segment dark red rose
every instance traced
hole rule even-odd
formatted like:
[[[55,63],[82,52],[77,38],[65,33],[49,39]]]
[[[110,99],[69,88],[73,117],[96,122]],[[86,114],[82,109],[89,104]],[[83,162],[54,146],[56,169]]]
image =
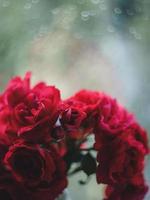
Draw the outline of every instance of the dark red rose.
[[[74,136],[80,135],[80,138],[82,135],[82,137],[91,133],[94,127],[97,120],[97,118],[99,114],[99,104],[103,95],[102,93],[86,90],[81,90],[73,96],[68,99],[63,103],[68,104],[71,109],[69,109],[69,114],[71,110],[72,115],[73,113],[72,117],[74,120],[74,124],[76,123],[79,128],[77,129],[81,130],[75,133]],[[80,123],[80,127],[79,125]],[[68,114],[67,115],[68,117]]]
[[[97,160],[99,164],[98,166],[97,173],[97,179],[98,183],[112,184],[116,184],[117,183],[122,184],[128,182],[133,183],[138,185],[141,181],[141,172],[143,171],[144,165],[144,156],[145,156],[147,152],[143,144],[135,139],[134,134],[133,136],[129,130],[129,132],[125,131],[127,132],[122,133],[122,135],[117,137],[116,139],[111,142],[102,146],[101,147],[98,152]]]
[[[100,102],[103,95],[104,94],[99,92],[87,90],[81,90],[78,92],[72,97],[71,98],[79,102],[83,102],[82,103],[89,106],[93,106],[99,103]]]
[[[65,163],[57,152],[55,148],[51,146],[46,148],[40,146],[35,144],[29,144],[22,142],[18,143],[13,145],[6,154],[3,161],[5,166],[9,172],[10,171],[13,177],[12,177],[11,181],[4,183],[0,183],[0,188],[2,184],[2,188],[11,196],[12,200],[20,200],[20,194],[26,197],[26,200],[32,199],[30,200],[40,200],[44,197],[45,200],[54,200],[64,189],[67,185]]]
[[[147,134],[145,130],[139,126],[132,115],[128,112],[112,98],[102,93],[86,90],[81,90],[73,96],[65,101],[61,101],[60,93],[58,89],[53,86],[48,86],[44,83],[40,83],[31,89],[30,85],[30,75],[28,72],[24,79],[17,77],[11,80],[5,91],[0,97],[0,197],[4,200],[40,200],[44,198],[44,200],[55,200],[67,185],[66,174],[66,164],[68,169],[71,167],[72,163],[76,162],[82,165],[84,153],[82,154],[81,147],[87,140],[89,134],[94,133],[95,139],[94,149],[98,151],[97,159],[98,165],[96,173],[98,183],[102,183],[110,185],[106,193],[108,200],[141,200],[146,192],[147,188],[144,183],[143,171],[144,167],[144,158],[149,152],[147,141]],[[90,152],[93,148],[82,149],[84,151],[88,151],[87,155],[91,155]],[[93,161],[95,170],[96,164],[93,157]],[[66,162],[62,161],[62,156]]]
[[[111,98],[107,96],[103,96],[103,97],[100,104],[100,111],[98,119],[97,124],[94,130],[95,138],[95,148],[99,150],[100,146],[106,143],[107,143],[116,137],[129,127],[134,123],[134,119],[132,114],[128,113],[124,108],[117,103],[115,99],[111,99]]]
[[[22,79],[18,76],[12,79],[9,83],[3,95],[4,96],[4,100],[5,104],[7,104],[12,107],[16,105],[23,100],[23,99],[28,93],[30,89],[30,73],[27,73],[24,79]]]
[[[69,101],[65,104],[63,105],[63,109],[60,116],[60,122],[62,127],[67,134],[68,132],[67,136],[72,138],[74,139],[78,139],[82,137],[83,135],[82,127],[82,123],[86,117],[86,114],[83,109],[80,103],[79,105],[78,102],[73,101]]]
[[[107,96],[104,96],[100,104],[100,118],[99,122],[102,130],[106,130],[108,132],[113,134],[123,130],[130,126],[133,121],[133,115],[129,114],[122,106],[118,104],[116,100],[111,98]]]
[[[14,108],[13,113],[12,119],[14,126],[16,126],[17,133],[19,137],[23,137],[24,139],[31,140],[35,142],[36,142],[49,137],[50,127],[51,126],[50,122],[50,118],[44,106],[43,105],[36,97],[33,93],[30,93],[24,100],[23,102],[19,104]],[[43,126],[45,127],[43,131],[42,130]]]
[[[9,142],[9,144],[13,143],[13,141],[17,138],[16,125],[14,127],[14,124],[12,122],[12,112],[7,105],[4,105],[2,110],[0,112],[0,139],[2,138],[6,140],[7,137],[7,145]]]
[[[43,107],[38,100],[34,94],[35,93],[30,93],[29,95],[25,97],[25,99],[14,108],[14,116],[16,119],[17,123],[21,126],[26,126],[35,124],[38,120],[42,119],[42,117],[44,117],[43,111]]]
[[[6,179],[7,181],[0,183],[0,196],[2,200],[21,200],[19,199],[26,200],[40,200],[44,198],[44,200],[55,200],[67,185],[67,182],[65,178],[64,179],[64,174],[63,176],[59,175],[63,172],[64,169],[60,169],[60,172],[58,169],[58,173],[54,182],[52,183],[48,183],[44,182],[39,185],[36,187],[28,187],[20,182],[18,182],[12,178],[10,179]]]
[[[138,186],[131,185],[131,184],[123,186],[121,185],[116,187],[108,186],[107,187],[105,192],[106,194],[106,198],[103,200],[140,200],[144,199],[144,197],[148,190],[148,187],[143,183],[142,185]]]
[[[95,121],[96,121],[95,117],[98,112],[99,115],[99,105],[101,101],[102,96],[103,98],[103,93],[95,92],[96,91],[85,90],[81,90],[72,97],[67,100],[70,101],[77,102],[83,110],[86,114],[87,116],[85,122],[84,120],[84,124],[85,128],[91,126],[92,126],[92,129],[95,125]]]
[[[132,136],[133,136],[135,140],[139,142],[144,146],[146,153],[149,153],[148,140],[148,135],[145,129],[140,126],[137,122],[133,123],[128,129],[128,130]]]
[[[33,200],[33,198],[31,196],[30,191],[21,184],[12,179],[8,179],[10,180],[6,180],[8,181],[4,183],[0,183],[0,196],[2,200],[21,200],[19,199],[26,200]]]
[[[0,135],[0,164],[3,159],[5,155],[9,148],[9,143],[7,139],[8,138],[3,137],[5,136]]]
[[[65,176],[64,162],[59,158],[55,158],[56,154],[57,156],[60,156],[55,152],[56,150],[52,148],[47,149],[43,148],[39,145],[34,144],[31,145],[21,142],[10,147],[9,151],[6,154],[4,159],[4,163],[8,170],[10,170],[13,175],[17,181],[29,186],[36,186],[42,183],[51,183],[55,181],[56,173],[58,173],[55,161],[59,160],[60,162],[60,167],[63,167],[64,172],[64,178]]]
[[[13,78],[8,87],[0,99],[0,133],[5,134],[10,138],[11,142],[15,141],[19,137],[29,141],[36,142],[40,143],[44,141],[51,141],[51,133],[54,126],[58,118],[60,112],[59,110],[61,100],[60,99],[60,91],[53,86],[48,86],[43,83],[38,84],[31,90],[29,85],[30,79],[28,73],[23,81],[20,77]]]
[[[54,122],[56,117],[57,119],[57,113],[59,110],[59,106],[61,101],[60,92],[58,89],[53,86],[48,86],[44,83],[40,83],[36,85],[32,90],[32,91],[38,98],[43,104],[45,106],[46,110],[50,117],[50,120],[53,121],[54,119]]]
[[[9,148],[9,146],[7,144],[7,140],[4,138],[0,138],[0,186],[1,184],[3,185],[7,183],[9,178],[11,177],[11,173],[10,175],[9,170],[8,172],[3,164],[3,160],[5,156],[5,155],[7,152]]]
[[[13,199],[9,191],[8,190],[8,183],[12,188],[11,183],[12,185],[11,178],[12,177],[10,172],[6,169],[3,163],[3,160],[9,148],[9,146],[7,144],[7,140],[4,138],[0,137],[0,198],[4,200],[13,200]]]
[[[30,146],[25,145],[27,144],[18,143],[10,148],[10,149],[6,154],[4,160],[5,165],[12,173],[16,179],[17,181],[22,182],[33,185],[35,184],[39,184],[39,182],[44,180],[49,181],[51,181],[52,176],[55,171],[55,166],[51,157],[50,153],[49,153],[43,149],[38,145]]]
[[[38,89],[38,84],[26,98],[24,102],[16,107],[15,114],[16,118],[16,120],[17,118],[20,125],[19,131],[18,129],[18,134],[25,139],[32,140],[32,141],[37,139],[38,141],[43,139],[43,138],[48,141],[48,136],[49,138],[52,129],[57,120],[59,113],[60,96],[59,92],[56,88],[52,87],[44,86],[42,88],[41,94],[37,92],[39,88]],[[40,84],[39,87],[41,87]]]

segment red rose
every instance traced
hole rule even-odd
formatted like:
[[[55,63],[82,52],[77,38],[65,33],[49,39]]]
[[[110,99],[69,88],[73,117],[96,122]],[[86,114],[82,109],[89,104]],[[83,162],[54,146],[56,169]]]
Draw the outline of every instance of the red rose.
[[[92,126],[92,129],[95,125],[96,119],[95,119],[97,112],[99,115],[99,105],[101,101],[102,96],[103,98],[103,93],[101,93],[93,91],[85,90],[81,90],[72,97],[69,99],[68,100],[75,102],[77,102],[86,114],[87,116],[84,122],[84,126],[87,127]]]
[[[3,160],[7,151],[8,151],[9,147],[7,145],[7,140],[6,142],[5,138],[0,138],[0,186],[2,183],[3,187],[6,183],[7,184],[9,178],[10,180],[11,175],[7,170],[3,164]]]
[[[66,101],[62,106],[62,111],[60,115],[60,122],[62,127],[66,133],[69,133],[66,136],[70,137],[74,139],[78,139],[82,137],[84,135],[82,129],[82,124],[85,118],[86,118],[86,114],[83,109],[81,104],[75,101]]]
[[[0,135],[0,164],[3,158],[4,158],[5,154],[8,150],[9,148],[7,138],[3,137]]]
[[[98,183],[113,184],[117,184],[117,183],[121,184],[126,183],[128,182],[133,183],[138,185],[141,181],[141,172],[143,171],[144,165],[144,156],[145,156],[147,152],[143,144],[137,140],[134,136],[130,131],[126,131],[120,136],[119,136],[111,142],[108,143],[102,146],[101,147],[98,152],[97,160],[99,164],[98,166],[97,173],[97,179]]]
[[[38,84],[31,90],[29,84],[30,78],[28,73],[23,81],[20,77],[13,78],[8,87],[0,99],[0,121],[1,133],[8,135],[11,141],[17,139],[17,137],[21,137],[29,141],[39,142],[43,142],[43,140],[48,141],[52,140],[50,135],[53,128],[57,120],[59,114],[60,98],[60,94],[59,90],[52,86],[47,86],[43,83]]]
[[[25,99],[22,103],[16,106],[14,114],[15,114],[14,118],[16,118],[18,123],[20,126],[18,132],[19,136],[29,140],[41,140],[47,138],[47,142],[51,131],[57,119],[59,114],[59,110],[60,96],[59,92],[56,88],[43,85],[41,95],[37,92],[41,86],[42,85],[37,85],[32,91]]]
[[[49,140],[50,132],[50,128],[52,125],[51,120],[50,122],[50,117],[47,112],[45,106],[43,105],[41,101],[39,101],[33,93],[30,93],[29,95],[25,97],[24,101],[19,104],[14,108],[13,113],[12,119],[13,123],[16,128],[17,133],[19,137],[23,137],[24,139],[36,142],[39,142],[45,139]],[[43,128],[44,126],[44,130]]]
[[[17,137],[17,133],[16,126],[13,122],[12,117],[13,113],[12,115],[12,109],[10,109],[8,105],[4,104],[3,105],[3,106],[1,110],[0,111],[0,138],[5,138],[5,141],[7,137],[7,144],[13,143],[13,142]]]
[[[60,91],[56,88],[54,87],[56,86],[48,86],[44,83],[40,83],[36,85],[32,90],[32,91],[37,97],[44,106],[48,115],[50,116],[50,119],[52,122],[56,122],[56,119],[58,115],[60,103],[61,102]]]
[[[113,134],[114,133],[118,133],[116,132],[122,131],[128,127],[133,121],[133,116],[127,112],[124,108],[119,105],[116,100],[111,98],[107,96],[104,96],[101,101],[100,106],[100,117],[99,121],[101,129],[108,132]]]
[[[140,200],[144,199],[144,197],[148,190],[148,188],[143,182],[143,184],[139,186],[135,186],[130,184],[125,186],[120,186],[122,185],[115,187],[107,186],[105,193],[106,193],[106,198],[103,200]]]
[[[66,100],[64,103],[69,105],[69,113],[72,113],[72,115],[70,115],[74,122],[74,127],[76,122],[76,126],[78,126],[80,131],[77,131],[79,132],[73,135],[75,136],[80,135],[80,137],[91,133],[96,123],[99,112],[99,104],[103,95],[102,93],[86,90],[81,90],[73,96]],[[68,113],[67,116],[69,116]]]
[[[6,184],[0,184],[0,196],[2,200],[21,200],[19,199],[26,200],[33,200],[33,199],[30,194],[29,190],[24,187],[24,186],[12,179],[8,179]]]
[[[70,97],[77,101],[89,106],[93,106],[97,104],[101,101],[101,98],[103,95],[104,94],[99,92],[87,90],[80,90],[80,91],[76,93],[73,97]]]
[[[148,140],[148,136],[146,130],[139,125],[139,124],[135,122],[135,123],[132,124],[128,129],[128,130],[130,133],[135,139],[137,141],[141,143],[145,149],[146,153],[149,153]]]
[[[95,148],[99,150],[100,146],[110,141],[119,134],[120,134],[134,123],[134,120],[133,115],[132,115],[129,113],[122,107],[117,103],[115,99],[111,99],[111,98],[107,96],[103,96],[103,97],[100,104],[100,111],[98,119],[97,124],[94,130],[95,136]]]
[[[54,200],[64,189],[67,185],[65,165],[59,155],[53,147],[43,148],[39,145],[35,144],[36,145],[31,145],[21,142],[10,147],[10,150],[6,154],[4,158],[4,164],[7,170],[11,172],[14,183],[19,184],[23,193],[27,198],[25,199],[40,200],[44,197],[45,200]],[[5,179],[2,184],[6,191],[14,196],[14,200],[18,200],[17,192],[16,191],[20,189],[17,185],[14,187],[9,184],[5,185]],[[19,191],[18,194],[19,196]]]
[[[9,83],[3,95],[4,96],[4,100],[5,104],[7,104],[12,107],[14,106],[23,100],[23,99],[28,93],[30,89],[30,73],[27,73],[24,79],[23,80],[18,76],[12,79]]]
[[[46,149],[41,147],[37,144],[33,145],[32,143],[32,146],[22,142],[14,145],[10,147],[9,151],[6,154],[4,159],[4,163],[8,170],[10,170],[16,180],[27,185],[31,186],[41,184],[42,182],[49,183],[55,182],[56,175],[59,172],[56,166],[56,161],[59,162],[60,167],[62,168],[64,181],[66,181],[65,178],[65,173],[64,164],[61,160],[57,154],[55,149],[53,148]],[[59,180],[60,182],[63,180]]]
[[[144,167],[144,158],[149,152],[147,141],[147,135],[145,130],[141,128],[130,113],[110,97],[102,93],[86,90],[81,90],[73,96],[65,101],[61,101],[60,93],[58,89],[53,86],[48,86],[42,82],[31,88],[30,85],[30,75],[28,72],[24,79],[17,77],[11,80],[5,91],[0,97],[0,198],[4,200],[40,200],[44,198],[44,200],[55,200],[67,185],[66,171],[70,169],[72,163],[78,163],[79,167],[74,172],[83,169],[89,176],[89,170],[91,166],[85,166],[91,162],[93,166],[92,173],[95,172],[96,162],[89,152],[94,149],[90,147],[82,148],[87,154],[80,152],[82,147],[87,140],[88,135],[94,133],[95,139],[94,147],[97,152],[97,170],[96,172],[97,182],[107,184],[106,197],[109,200],[141,200],[148,189],[145,185],[143,173]],[[64,158],[65,162],[61,159]]]

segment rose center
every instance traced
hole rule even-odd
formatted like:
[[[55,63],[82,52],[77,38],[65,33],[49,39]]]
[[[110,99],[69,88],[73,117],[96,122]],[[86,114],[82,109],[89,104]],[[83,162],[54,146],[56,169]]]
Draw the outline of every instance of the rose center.
[[[37,157],[37,155],[32,154],[34,155],[29,154],[31,155],[16,154],[14,160],[14,166],[17,173],[24,177],[29,178],[37,178],[41,176],[42,172],[42,164],[41,160]]]

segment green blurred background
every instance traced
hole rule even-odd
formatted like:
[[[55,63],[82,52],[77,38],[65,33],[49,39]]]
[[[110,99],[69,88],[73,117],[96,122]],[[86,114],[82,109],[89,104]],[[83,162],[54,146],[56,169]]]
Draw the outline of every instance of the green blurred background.
[[[32,84],[40,80],[43,80],[50,84],[55,85],[62,91],[62,97],[65,98],[82,88],[101,90],[111,95],[116,98],[132,112],[134,112],[141,124],[148,130],[150,130],[150,91],[149,87],[150,81],[150,61],[149,57],[150,47],[150,0],[0,0],[0,90],[2,91],[10,78],[15,75],[24,75],[26,71],[31,71],[33,75],[32,78]],[[96,185],[94,176],[87,186],[80,186],[77,181],[84,175],[79,173],[78,177],[70,179],[70,188],[69,190],[73,200],[84,198],[88,200],[100,200],[101,187]],[[147,158],[147,166],[145,172],[147,181],[150,183],[150,175],[148,162]],[[150,199],[149,193],[146,199]]]

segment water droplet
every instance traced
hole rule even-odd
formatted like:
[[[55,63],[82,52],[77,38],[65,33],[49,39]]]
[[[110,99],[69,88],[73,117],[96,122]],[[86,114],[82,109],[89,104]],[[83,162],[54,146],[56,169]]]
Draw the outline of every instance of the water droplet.
[[[90,12],[89,10],[89,15],[92,16],[96,16],[97,14],[95,10],[91,10]]]
[[[82,11],[81,14],[81,18],[83,21],[87,21],[89,18],[89,11]]]
[[[84,17],[86,16],[81,16],[81,18],[84,22],[85,21],[89,20],[89,16]]]
[[[27,3],[24,5],[24,9],[28,10],[29,9],[33,6],[29,3]]]
[[[119,14],[118,15],[122,13],[121,9],[117,7],[117,8],[114,9],[115,14]]]
[[[115,30],[113,26],[109,25],[107,28],[107,31],[111,33],[115,32]]]
[[[89,15],[89,11],[82,11],[81,14],[82,17],[88,17]]]
[[[92,0],[90,1],[94,4],[99,4],[100,2],[100,0]]]

